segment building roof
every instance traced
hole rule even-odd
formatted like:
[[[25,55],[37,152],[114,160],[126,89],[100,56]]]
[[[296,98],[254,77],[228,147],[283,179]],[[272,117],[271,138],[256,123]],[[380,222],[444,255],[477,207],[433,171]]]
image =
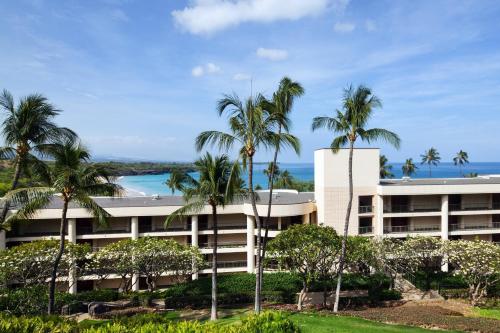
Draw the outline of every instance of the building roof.
[[[380,185],[385,186],[402,186],[425,185],[437,185],[441,186],[446,185],[465,185],[500,184],[500,175],[491,175],[489,176],[482,176],[471,178],[430,178],[414,179],[410,178],[406,179],[386,179],[380,180]]]
[[[178,206],[182,206],[184,201],[182,196],[143,196],[139,197],[95,197],[94,200],[97,204],[104,208],[140,207]],[[310,202],[314,200],[314,192],[282,192],[278,191],[273,193],[273,205],[287,205],[305,203]],[[62,209],[63,204],[61,199],[55,196],[54,198],[45,209]],[[257,197],[257,204],[268,204],[269,193],[263,192],[258,192]],[[71,203],[69,208],[80,208],[75,203]],[[243,201],[233,203],[242,205]],[[249,199],[245,199],[244,202],[249,203]]]

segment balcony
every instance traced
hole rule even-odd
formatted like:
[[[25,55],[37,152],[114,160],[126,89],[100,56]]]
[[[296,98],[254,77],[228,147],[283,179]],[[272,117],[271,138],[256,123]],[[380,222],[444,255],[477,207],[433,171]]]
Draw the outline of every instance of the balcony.
[[[434,224],[436,225],[426,225],[418,226],[420,225],[412,226],[384,226],[384,233],[412,233],[427,232],[440,231],[441,226],[438,224]]]
[[[95,229],[91,226],[81,226],[77,228],[77,235],[81,235],[100,234],[117,234],[130,233],[130,230],[124,229],[125,228],[115,229],[103,229],[101,228]]]
[[[218,261],[217,264],[217,268],[232,268],[243,267],[247,267],[247,261],[245,260],[241,260],[239,261]],[[211,269],[212,267],[212,262],[210,259],[207,263],[206,268]]]
[[[472,202],[468,203],[465,203],[449,204],[449,210],[452,211],[465,211],[484,210],[495,210],[500,209],[500,203],[498,202],[493,202],[492,204],[489,202]]]
[[[218,248],[229,248],[242,247],[246,247],[246,242],[242,241],[225,241],[227,242],[221,241],[223,242],[218,242],[217,245]],[[209,243],[204,243],[200,244],[200,248],[210,249],[214,247],[214,244],[211,242],[207,242]]]
[[[59,236],[59,231],[49,231],[29,232],[8,231],[6,235],[7,238],[26,237],[42,237],[55,236]],[[65,235],[67,235],[67,232],[65,232]]]
[[[456,231],[465,230],[463,231],[470,230],[481,230],[496,229],[500,229],[500,222],[493,222],[490,224],[486,224],[468,225],[450,224],[449,227],[449,231]]]
[[[370,206],[359,206],[358,209],[358,213],[361,214],[365,214],[372,213],[373,211],[373,206],[369,205]]]
[[[358,233],[361,234],[371,234],[373,231],[373,227],[371,226],[362,226],[364,227],[359,227],[358,229]]]
[[[218,227],[219,230],[231,230],[242,229],[246,229],[246,224],[240,223],[234,223],[232,224],[219,224]],[[202,231],[206,231],[213,230],[213,226],[205,223],[199,225],[199,230]]]
[[[407,213],[428,212],[439,212],[441,209],[441,207],[437,205],[425,204],[427,205],[414,205],[407,204],[403,205],[393,205],[389,207],[384,207],[384,213]]]

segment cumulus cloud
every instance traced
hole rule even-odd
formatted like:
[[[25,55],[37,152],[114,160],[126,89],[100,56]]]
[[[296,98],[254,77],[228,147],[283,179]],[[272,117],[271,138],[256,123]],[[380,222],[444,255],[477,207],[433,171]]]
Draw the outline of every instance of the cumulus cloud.
[[[346,22],[338,22],[334,25],[334,29],[336,32],[343,33],[347,33],[352,32],[355,28],[356,27],[354,23]]]
[[[197,77],[199,77],[210,74],[215,74],[221,71],[220,67],[212,63],[207,63],[207,64],[194,67],[191,71],[192,76]]]
[[[278,49],[264,48],[261,47],[257,49],[256,53],[259,58],[267,59],[273,61],[277,61],[284,60],[288,57],[288,53],[286,50],[282,49]]]
[[[189,6],[179,10],[175,10],[171,13],[177,25],[183,29],[193,34],[205,35],[214,33],[239,24],[247,22],[262,22],[266,23],[281,20],[297,20],[305,17],[318,15],[330,8],[338,12],[342,12],[348,4],[349,0],[228,0],[193,0]]]
[[[233,80],[240,81],[244,81],[249,80],[251,79],[251,75],[243,73],[238,73],[233,76]]]
[[[368,32],[375,31],[377,27],[375,22],[372,20],[366,20],[365,23],[365,27]]]

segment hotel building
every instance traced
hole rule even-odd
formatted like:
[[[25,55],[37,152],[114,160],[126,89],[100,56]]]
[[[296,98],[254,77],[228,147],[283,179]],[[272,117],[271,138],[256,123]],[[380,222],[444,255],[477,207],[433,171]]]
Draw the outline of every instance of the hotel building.
[[[379,149],[355,149],[353,159],[354,201],[352,207],[349,234],[356,235],[403,238],[412,235],[423,235],[439,237],[443,239],[481,239],[500,243],[500,176],[482,176],[474,178],[379,179]],[[199,213],[174,222],[165,229],[164,222],[167,216],[183,205],[181,196],[154,196],[148,197],[94,198],[96,202],[111,214],[108,227],[99,227],[86,210],[75,206],[69,207],[67,236],[68,242],[87,243],[96,251],[107,244],[126,238],[136,239],[147,236],[176,239],[180,243],[198,246],[209,262],[211,257],[213,230],[209,206]],[[280,232],[295,224],[316,224],[334,227],[338,232],[342,233],[348,199],[348,149],[342,149],[334,155],[330,149],[321,149],[314,152],[315,193],[300,193],[289,190],[278,190],[273,192],[270,229],[270,237],[274,237]],[[219,209],[218,268],[219,273],[244,272],[255,272],[255,242],[256,230],[251,204],[247,202],[240,202]],[[62,204],[55,199],[49,207],[40,211],[34,220],[15,226],[10,232],[0,232],[0,248],[10,247],[23,242],[57,237]],[[83,278],[72,285],[71,292],[93,288],[94,281],[90,278]],[[265,216],[267,212],[268,193],[259,191],[258,210],[260,216]],[[101,287],[117,288],[119,281],[117,277],[102,282]],[[145,287],[140,278],[134,289]],[[211,273],[211,268],[202,270],[199,274]],[[158,284],[165,285],[170,281],[166,278]]]

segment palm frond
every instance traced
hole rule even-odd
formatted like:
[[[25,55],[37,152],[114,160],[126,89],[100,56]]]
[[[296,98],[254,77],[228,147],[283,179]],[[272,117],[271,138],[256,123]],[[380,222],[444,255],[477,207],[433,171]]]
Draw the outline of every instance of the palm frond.
[[[338,152],[340,148],[345,147],[349,142],[349,137],[346,135],[342,135],[335,138],[334,139],[331,144],[330,147],[334,153],[337,153]]]
[[[22,188],[10,191],[5,196],[5,200],[12,203],[17,211],[6,219],[5,223],[10,224],[20,220],[25,220],[33,218],[38,210],[46,207],[54,197],[55,192],[52,188],[44,187],[31,187],[29,188]]]
[[[103,226],[107,226],[108,222],[108,218],[112,216],[104,209],[100,206],[90,197],[86,193],[80,192],[76,192],[72,199],[78,204],[89,211],[93,217],[97,220],[99,225]]]
[[[378,140],[382,140],[392,145],[399,150],[401,140],[397,134],[388,130],[380,128],[373,128],[368,130],[358,129],[357,133],[361,139],[370,143]]]
[[[0,160],[11,160],[15,158],[16,156],[16,151],[14,148],[6,146],[7,147],[1,147],[0,150]]]
[[[195,147],[198,152],[200,151],[208,145],[212,146],[217,145],[220,150],[229,150],[237,140],[234,136],[223,132],[217,131],[206,131],[199,134],[196,139],[195,143]]]
[[[175,219],[182,219],[182,218],[187,216],[196,214],[202,211],[205,206],[206,202],[203,200],[195,200],[185,204],[184,206],[176,210],[169,215],[167,217],[164,223],[165,228],[169,226]]]

